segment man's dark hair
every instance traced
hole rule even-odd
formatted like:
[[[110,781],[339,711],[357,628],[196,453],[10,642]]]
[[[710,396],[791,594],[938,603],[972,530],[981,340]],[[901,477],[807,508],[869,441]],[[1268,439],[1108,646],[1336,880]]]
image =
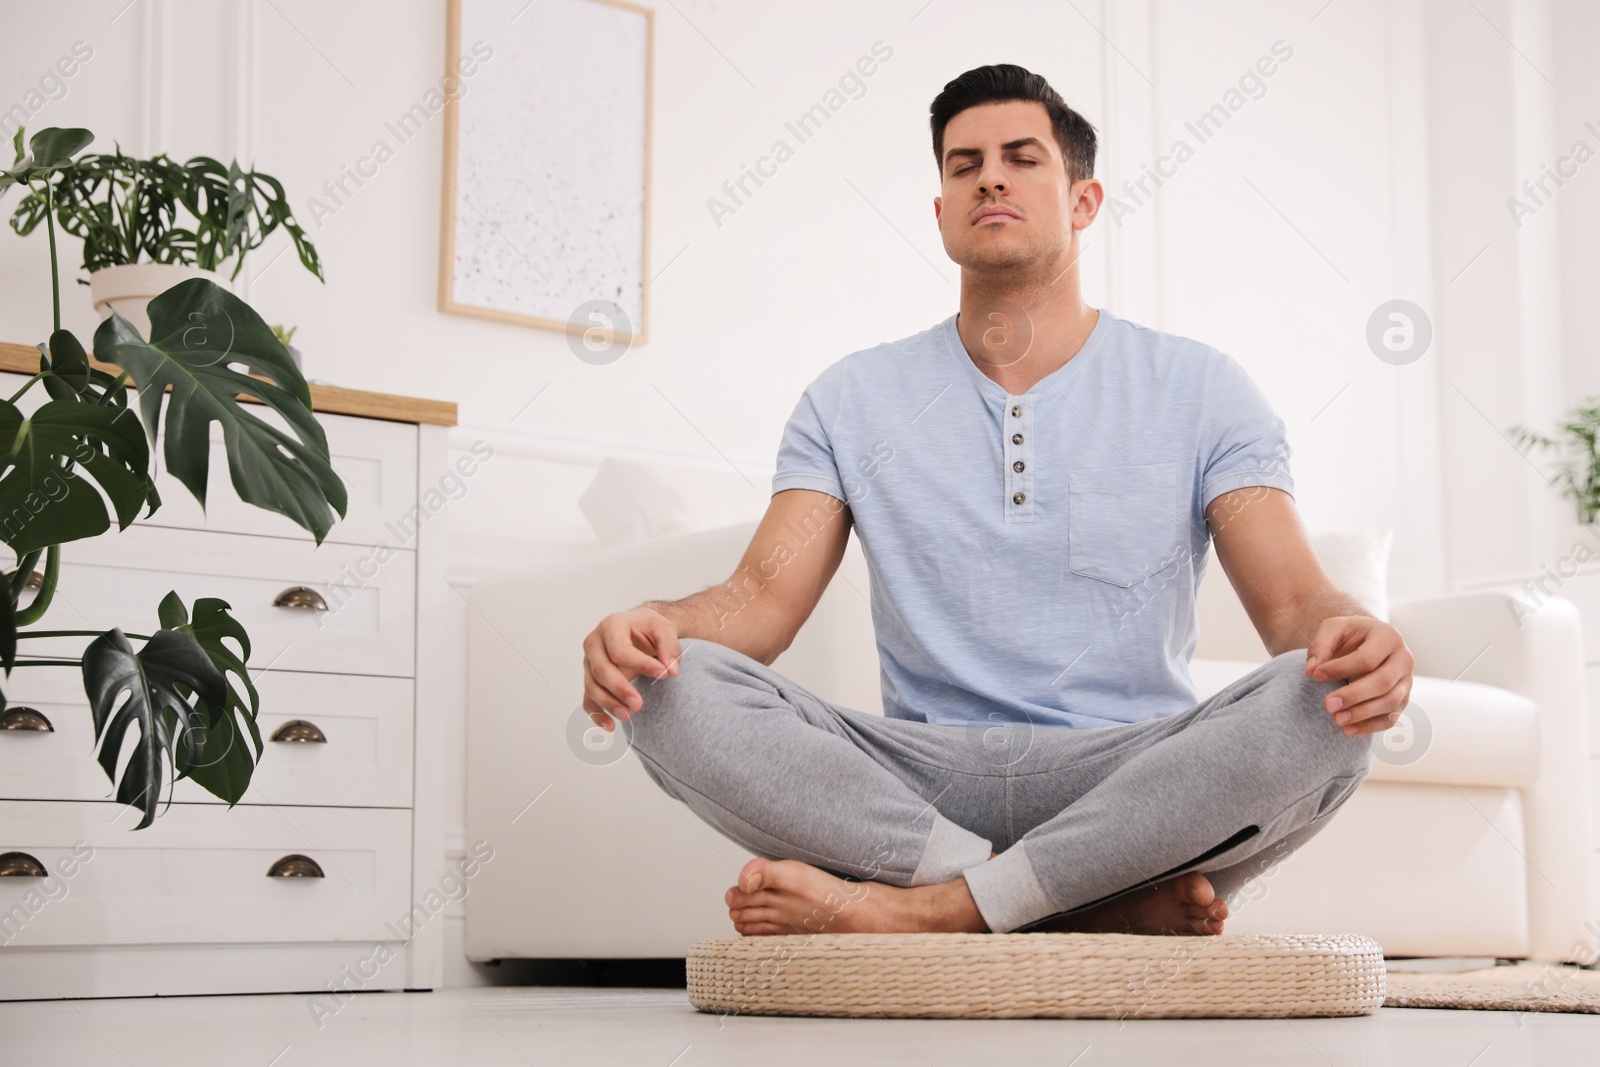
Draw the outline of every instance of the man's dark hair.
[[[1040,103],[1045,107],[1064,160],[1069,182],[1093,177],[1096,149],[1095,128],[1081,115],[1069,107],[1043,77],[1014,64],[997,64],[974,68],[949,81],[930,106],[930,120],[936,164],[943,175],[944,130],[957,113],[978,105],[1016,100]]]

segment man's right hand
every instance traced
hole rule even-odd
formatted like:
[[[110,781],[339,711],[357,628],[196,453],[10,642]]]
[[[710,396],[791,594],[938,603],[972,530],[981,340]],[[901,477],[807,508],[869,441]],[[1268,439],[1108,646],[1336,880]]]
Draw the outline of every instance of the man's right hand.
[[[657,679],[678,675],[682,651],[678,641],[676,624],[653,608],[640,607],[606,616],[584,639],[584,708],[594,722],[609,732],[615,729],[615,720],[626,721],[642,707],[642,698],[630,681],[641,673]]]

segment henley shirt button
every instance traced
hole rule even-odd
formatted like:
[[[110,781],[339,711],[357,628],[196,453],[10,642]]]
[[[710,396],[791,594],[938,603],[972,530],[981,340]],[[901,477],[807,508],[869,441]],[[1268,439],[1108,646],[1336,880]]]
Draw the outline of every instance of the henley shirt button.
[[[1013,495],[1012,499],[1015,504],[1022,504],[1025,500],[1025,494],[1022,492],[1018,492]]]
[[[1012,443],[1018,445],[1022,444],[1024,440],[1023,434],[1018,433],[1012,435]]]
[[[1013,470],[1019,473],[1023,471],[1025,467],[1024,462],[1020,460],[1013,462]]]
[[[1015,417],[1020,417],[1022,413],[1022,409],[1020,405],[1014,405],[1011,409],[1011,414]]]

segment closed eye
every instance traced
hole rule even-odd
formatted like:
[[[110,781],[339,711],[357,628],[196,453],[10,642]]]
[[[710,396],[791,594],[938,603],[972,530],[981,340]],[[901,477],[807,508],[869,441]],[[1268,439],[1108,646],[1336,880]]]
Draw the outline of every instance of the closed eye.
[[[956,168],[951,174],[960,174],[980,165],[972,163]],[[1018,164],[1033,165],[1037,165],[1037,161],[1023,158],[1011,161]]]

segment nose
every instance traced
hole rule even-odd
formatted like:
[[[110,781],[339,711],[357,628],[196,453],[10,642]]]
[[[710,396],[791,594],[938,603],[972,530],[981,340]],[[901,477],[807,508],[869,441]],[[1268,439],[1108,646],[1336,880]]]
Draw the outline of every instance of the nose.
[[[1003,194],[1007,187],[1005,176],[1006,171],[1003,161],[990,155],[982,160],[980,172],[978,176],[978,187],[980,194],[987,196],[991,194]]]

